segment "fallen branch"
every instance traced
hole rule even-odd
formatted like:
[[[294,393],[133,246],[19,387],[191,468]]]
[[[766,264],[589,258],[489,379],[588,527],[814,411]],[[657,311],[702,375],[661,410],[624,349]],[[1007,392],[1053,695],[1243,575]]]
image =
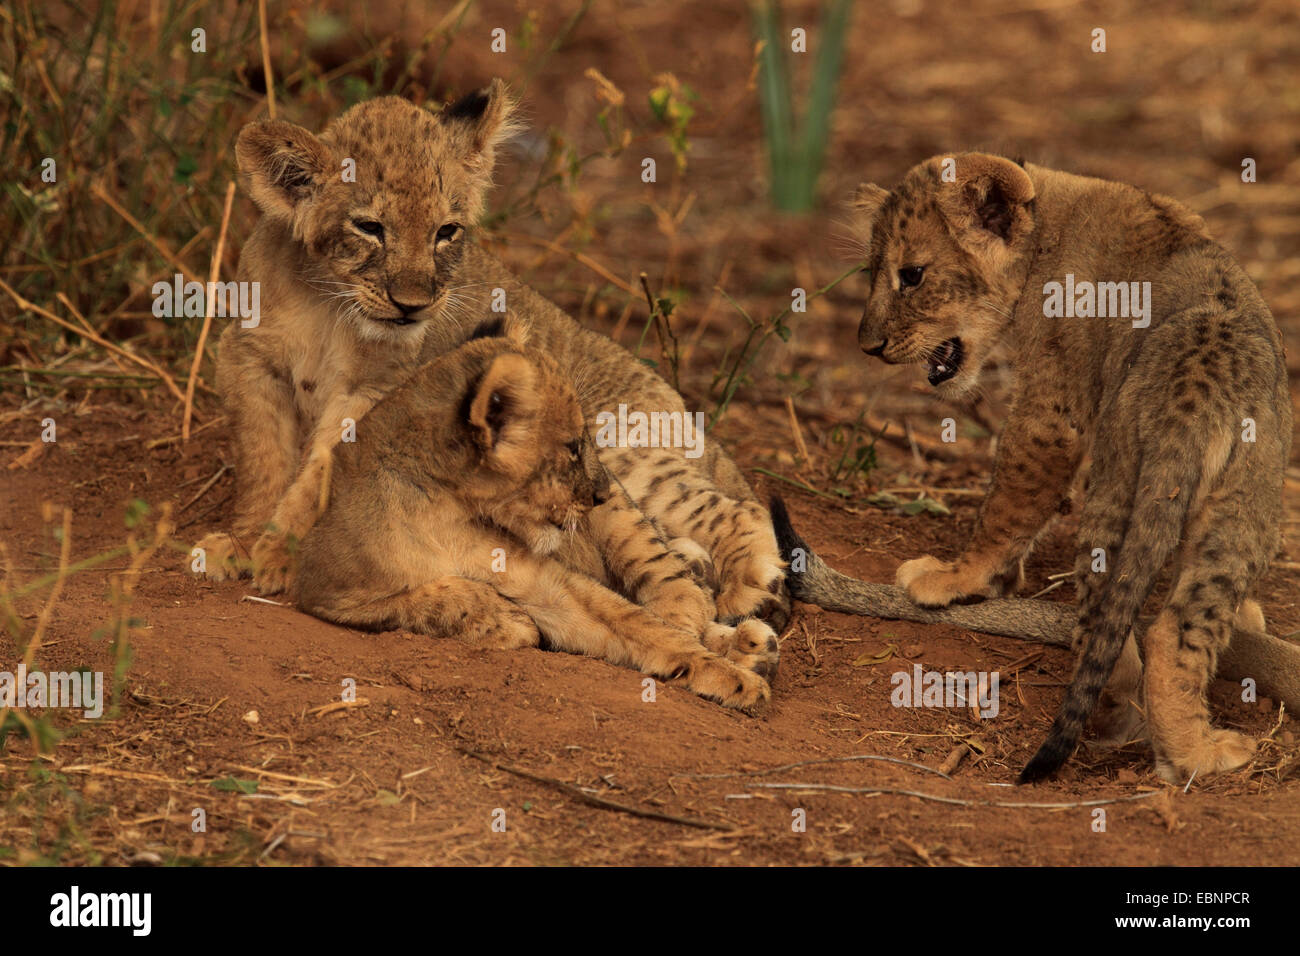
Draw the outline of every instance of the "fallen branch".
[[[1027,599],[988,599],[975,604],[926,609],[915,605],[901,587],[861,581],[829,568],[794,531],[782,502],[774,499],[772,513],[783,558],[789,560],[794,548],[803,549],[804,571],[788,575],[793,597],[831,611],[931,624],[946,624],[980,632],[1069,648],[1077,615],[1074,604]],[[1230,680],[1254,679],[1259,694],[1284,702],[1291,710],[1300,710],[1300,648],[1261,631],[1237,627],[1228,648],[1219,655],[1218,676]]]
[[[538,775],[501,763],[486,755],[473,751],[458,748],[460,752],[504,772],[557,789],[585,803],[601,808],[649,819],[702,829],[729,831],[736,829],[731,825],[651,811],[607,800],[589,793],[578,787],[553,778]]]

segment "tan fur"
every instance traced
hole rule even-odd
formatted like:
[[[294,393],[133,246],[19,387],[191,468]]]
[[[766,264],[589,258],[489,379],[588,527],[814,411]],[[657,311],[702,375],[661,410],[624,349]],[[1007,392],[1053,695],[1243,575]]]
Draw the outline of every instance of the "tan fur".
[[[304,540],[291,594],[301,608],[328,620],[368,628],[400,627],[497,648],[540,646],[596,656],[672,681],[726,705],[753,710],[771,695],[763,674],[775,673],[776,637],[764,623],[752,619],[735,628],[713,623],[714,606],[682,557],[666,545],[651,522],[610,481],[596,453],[576,395],[551,358],[532,350],[520,355],[510,339],[483,337],[430,362],[373,409],[358,429],[357,441],[334,449],[329,505]]]
[[[319,137],[284,122],[252,124],[241,133],[238,154],[244,183],[264,213],[241,258],[240,279],[262,282],[263,319],[255,330],[232,325],[222,337],[217,384],[234,423],[240,501],[233,531],[203,538],[209,576],[217,579],[252,567],[258,587],[268,593],[284,588],[293,571],[293,548],[312,525],[327,481],[331,447],[341,439],[345,419],[355,422],[420,364],[455,347],[499,307],[499,290],[533,346],[549,353],[576,386],[588,422],[622,404],[646,412],[686,412],[682,398],[657,375],[608,338],[582,328],[472,243],[472,232],[500,141],[511,129],[512,102],[500,82],[437,115],[392,97],[353,106]],[[635,502],[670,537],[690,540],[703,549],[718,580],[717,613],[726,622],[757,614],[783,626],[790,607],[769,517],[723,449],[709,439],[700,458],[685,458],[682,449],[607,448],[600,456]],[[343,158],[356,160],[356,183],[344,183],[338,173]],[[385,234],[382,243],[360,231],[356,222],[380,222]],[[449,223],[458,227],[450,238],[436,238]],[[401,326],[398,302],[412,309]]]
[[[896,579],[925,608],[1006,593],[1020,584],[1022,558],[1044,525],[1069,502],[1071,484],[1086,455],[1092,457],[1076,567],[1080,614],[1075,639],[1081,662],[1050,738],[1023,777],[1037,780],[1065,760],[1101,697],[1100,721],[1110,730],[1130,726],[1137,699],[1138,655],[1129,631],[1160,569],[1176,554],[1176,580],[1164,623],[1147,631],[1145,696],[1159,768],[1170,780],[1231,769],[1250,753],[1234,738],[1209,728],[1203,689],[1230,637],[1233,618],[1277,547],[1283,470],[1291,437],[1291,409],[1280,335],[1255,286],[1230,256],[1209,238],[1199,217],[1173,200],[1119,184],[1016,163],[985,153],[932,158],[914,168],[895,191],[861,187],[855,203],[870,238],[871,289],[858,336],[863,349],[890,362],[925,362],[941,397],[956,397],[974,390],[982,365],[997,340],[1013,341],[1018,380],[1013,405],[999,444],[993,481],[968,547],[952,563],[927,556],[903,563]],[[1043,314],[1047,282],[1063,283],[1068,273],[1078,282],[1150,282],[1150,326],[1136,329],[1123,317],[1048,317]],[[1107,571],[1092,572],[1093,548],[1106,552]],[[1256,422],[1257,441],[1241,440],[1245,417]]]

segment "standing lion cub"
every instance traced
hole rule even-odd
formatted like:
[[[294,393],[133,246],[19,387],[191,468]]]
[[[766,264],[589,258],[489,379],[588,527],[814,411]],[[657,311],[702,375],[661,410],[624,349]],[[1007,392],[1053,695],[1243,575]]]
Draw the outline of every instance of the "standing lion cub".
[[[299,607],[329,621],[367,628],[402,628],[494,648],[544,647],[596,656],[672,681],[726,706],[752,710],[770,699],[767,677],[775,673],[778,640],[767,624],[750,619],[733,628],[712,621],[714,609],[684,558],[662,541],[655,526],[610,481],[596,453],[576,394],[552,359],[509,338],[485,337],[472,340],[424,367],[376,406],[359,425],[355,442],[338,444],[333,452],[328,505],[303,542],[291,594]]]
[[[863,350],[890,363],[921,363],[941,397],[971,392],[995,340],[1013,343],[1018,385],[998,448],[993,479],[968,546],[953,563],[926,556],[902,564],[896,578],[915,602],[928,608],[1001,593],[1019,584],[1022,558],[1048,520],[1066,507],[1073,477],[1087,455],[1091,461],[1075,559],[1077,668],[1050,735],[1020,776],[1022,781],[1041,780],[1068,759],[1099,702],[1106,703],[1096,722],[1123,737],[1133,728],[1141,667],[1130,631],[1163,568],[1173,558],[1174,578],[1168,601],[1144,635],[1146,717],[1160,774],[1173,782],[1235,769],[1250,760],[1255,743],[1237,732],[1211,727],[1204,693],[1237,619],[1262,629],[1262,616],[1250,593],[1279,545],[1283,479],[1292,436],[1292,410],[1280,333],[1249,275],[1206,233],[1202,219],[1176,201],[1126,185],[1064,173],[979,152],[932,158],[913,168],[894,191],[864,184],[856,200],[869,240],[870,292],[858,335]]]
[[[240,132],[237,155],[242,181],[264,214],[241,256],[239,279],[261,283],[262,316],[254,328],[232,322],[221,338],[216,382],[233,424],[239,499],[234,529],[205,536],[207,574],[217,579],[252,568],[258,588],[268,593],[284,589],[293,574],[294,549],[313,524],[326,492],[331,448],[354,431],[370,408],[424,363],[465,341],[482,316],[507,309],[528,329],[530,345],[548,354],[574,384],[588,425],[624,407],[646,415],[686,416],[683,400],[664,380],[607,337],[583,328],[516,278],[472,240],[498,150],[512,131],[514,103],[499,80],[436,113],[392,96],[359,103],[318,135],[284,121],[252,123]],[[761,615],[780,627],[788,617],[789,599],[770,517],[722,448],[709,439],[699,448],[602,447],[600,456],[637,505],[675,539],[689,539],[706,552],[718,576],[717,613],[725,621]]]

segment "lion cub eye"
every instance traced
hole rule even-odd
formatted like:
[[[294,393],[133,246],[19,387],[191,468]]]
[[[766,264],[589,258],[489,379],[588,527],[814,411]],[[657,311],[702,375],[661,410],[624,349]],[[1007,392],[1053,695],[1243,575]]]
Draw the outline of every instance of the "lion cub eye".
[[[921,283],[924,272],[924,267],[920,266],[901,267],[898,272],[900,289],[912,288],[917,286]]]
[[[384,228],[382,224],[373,220],[355,220],[351,223],[357,230],[367,235],[372,236],[382,241],[384,237]]]
[[[438,229],[435,239],[436,242],[449,241],[455,237],[461,228],[460,224],[454,222],[445,224]]]

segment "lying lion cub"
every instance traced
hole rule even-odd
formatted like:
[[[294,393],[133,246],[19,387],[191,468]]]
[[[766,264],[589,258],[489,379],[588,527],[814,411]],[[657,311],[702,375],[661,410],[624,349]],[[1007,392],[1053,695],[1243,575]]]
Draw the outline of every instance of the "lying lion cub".
[[[777,657],[777,637],[765,623],[750,618],[733,627],[713,622],[714,606],[683,557],[664,543],[655,527],[610,480],[590,438],[576,394],[553,360],[536,350],[521,351],[519,339],[484,337],[469,342],[419,369],[409,381],[379,402],[359,424],[355,441],[333,449],[328,506],[302,543],[291,594],[300,608],[329,621],[366,628],[403,628],[495,648],[539,647],[589,654],[669,680],[732,708],[753,709],[768,701]]]
[[[1141,666],[1130,632],[1163,567],[1174,558],[1174,582],[1166,605],[1144,635],[1146,715],[1160,775],[1173,782],[1235,769],[1250,760],[1255,743],[1239,733],[1210,727],[1204,691],[1235,624],[1262,630],[1262,614],[1249,596],[1278,546],[1284,472],[1292,436],[1292,410],[1280,333],[1252,280],[1185,206],[1127,185],[1073,175],[977,152],[929,159],[912,169],[892,193],[872,184],[860,187],[857,202],[869,240],[871,288],[858,335],[862,349],[891,363],[922,363],[941,397],[970,393],[995,340],[1012,342],[1018,379],[1014,399],[998,448],[993,480],[967,548],[953,563],[926,556],[902,564],[896,579],[925,608],[1001,593],[1017,585],[1023,556],[1050,517],[1067,508],[1071,484],[1086,455],[1092,457],[1074,567],[1079,609],[1073,643],[1081,658],[1048,739],[1022,772],[1021,781],[1040,780],[1069,758],[1098,702],[1107,699],[1101,724],[1121,736],[1132,729]]]

